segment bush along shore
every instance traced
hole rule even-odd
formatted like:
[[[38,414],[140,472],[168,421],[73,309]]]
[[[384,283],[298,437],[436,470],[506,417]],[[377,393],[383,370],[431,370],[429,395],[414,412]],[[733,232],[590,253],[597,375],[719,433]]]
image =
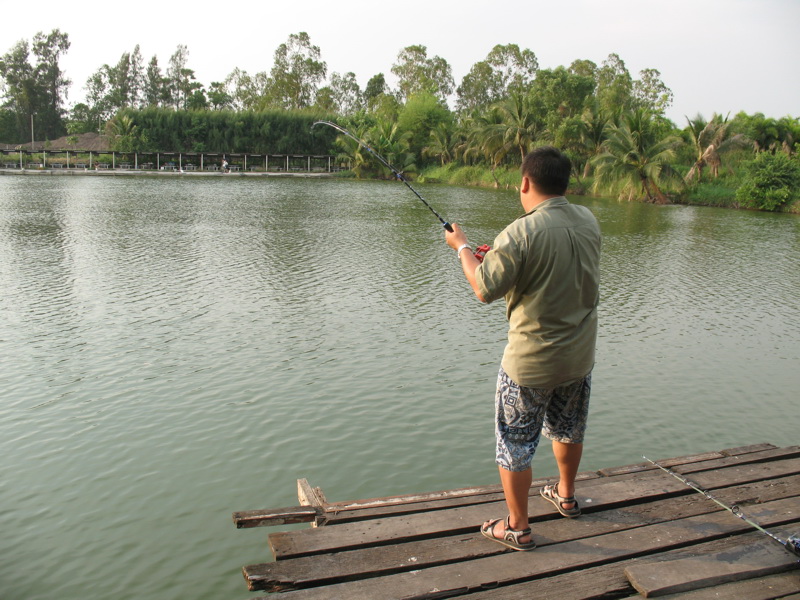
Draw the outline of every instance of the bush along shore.
[[[767,211],[800,214],[800,162],[779,153],[758,155],[755,160],[742,160],[737,173],[731,170],[720,174],[715,178],[706,177],[700,182],[693,181],[685,182],[680,187],[665,194],[667,201],[672,204],[678,204]],[[460,166],[452,164],[443,166],[430,167],[419,173],[418,182],[517,190],[519,183],[519,171],[515,168],[500,168],[493,170],[484,166]],[[568,194],[585,196],[610,197],[610,193],[595,192],[594,176],[581,176],[572,177]],[[624,194],[616,196],[623,200],[637,200],[637,198],[627,198]]]

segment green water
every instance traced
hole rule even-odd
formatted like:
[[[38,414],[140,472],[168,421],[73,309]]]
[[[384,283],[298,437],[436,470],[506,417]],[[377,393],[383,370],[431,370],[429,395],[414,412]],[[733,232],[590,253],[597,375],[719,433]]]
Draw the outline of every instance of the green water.
[[[334,501],[495,483],[492,424],[493,390],[505,333],[503,303],[483,307],[472,295],[434,217],[402,186],[395,183],[270,179],[0,177],[0,494],[0,596],[1,600],[100,599],[248,598],[240,567],[268,560],[267,529],[238,531],[230,520],[233,511],[296,505],[296,478],[305,477]],[[800,218],[791,216],[684,207],[659,207],[575,198],[595,212],[604,231],[601,327],[584,466],[585,470],[687,454],[761,442],[796,444],[800,341]],[[515,192],[419,186],[424,195],[444,216],[463,224],[474,243],[486,243],[520,211]],[[550,452],[542,446],[533,466],[537,477],[554,474]]]

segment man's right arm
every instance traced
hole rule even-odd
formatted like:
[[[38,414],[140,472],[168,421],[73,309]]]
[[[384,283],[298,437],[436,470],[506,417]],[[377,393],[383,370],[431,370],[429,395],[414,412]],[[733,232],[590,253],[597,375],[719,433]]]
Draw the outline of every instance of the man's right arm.
[[[458,256],[462,266],[463,271],[476,296],[481,302],[485,302],[478,285],[475,273],[480,263],[471,250],[467,245],[467,239],[466,235],[460,227],[456,223],[452,223],[453,231],[445,231],[445,238],[448,245],[458,252]]]

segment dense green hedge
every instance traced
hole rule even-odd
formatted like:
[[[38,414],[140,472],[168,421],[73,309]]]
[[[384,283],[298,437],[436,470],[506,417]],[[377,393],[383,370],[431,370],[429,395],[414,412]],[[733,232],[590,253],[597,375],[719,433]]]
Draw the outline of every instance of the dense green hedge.
[[[150,108],[141,110],[125,109],[115,117],[115,122],[123,122],[123,118],[128,118],[133,126],[117,132],[117,137],[127,137],[126,144],[132,150],[148,151],[249,153],[266,154],[295,154],[318,155],[329,154],[337,135],[336,131],[328,127],[311,128],[314,121],[330,118],[327,114],[302,111],[269,111],[265,112],[245,111],[197,111]]]

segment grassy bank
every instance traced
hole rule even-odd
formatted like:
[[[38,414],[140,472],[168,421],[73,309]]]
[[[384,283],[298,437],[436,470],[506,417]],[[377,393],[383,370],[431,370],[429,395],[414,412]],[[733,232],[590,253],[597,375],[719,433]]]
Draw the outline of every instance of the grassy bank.
[[[421,182],[440,183],[455,185],[512,189],[518,187],[520,175],[517,168],[498,168],[492,173],[491,169],[484,166],[458,166],[450,164],[443,166],[430,167],[422,171],[417,179]],[[715,179],[685,186],[669,194],[673,202],[679,204],[729,208],[738,209],[742,208],[736,198],[736,191],[742,184],[742,180],[729,172]],[[592,196],[591,188],[592,178],[578,180],[573,178],[570,183],[569,194]],[[800,214],[800,201],[796,201],[777,211]]]

